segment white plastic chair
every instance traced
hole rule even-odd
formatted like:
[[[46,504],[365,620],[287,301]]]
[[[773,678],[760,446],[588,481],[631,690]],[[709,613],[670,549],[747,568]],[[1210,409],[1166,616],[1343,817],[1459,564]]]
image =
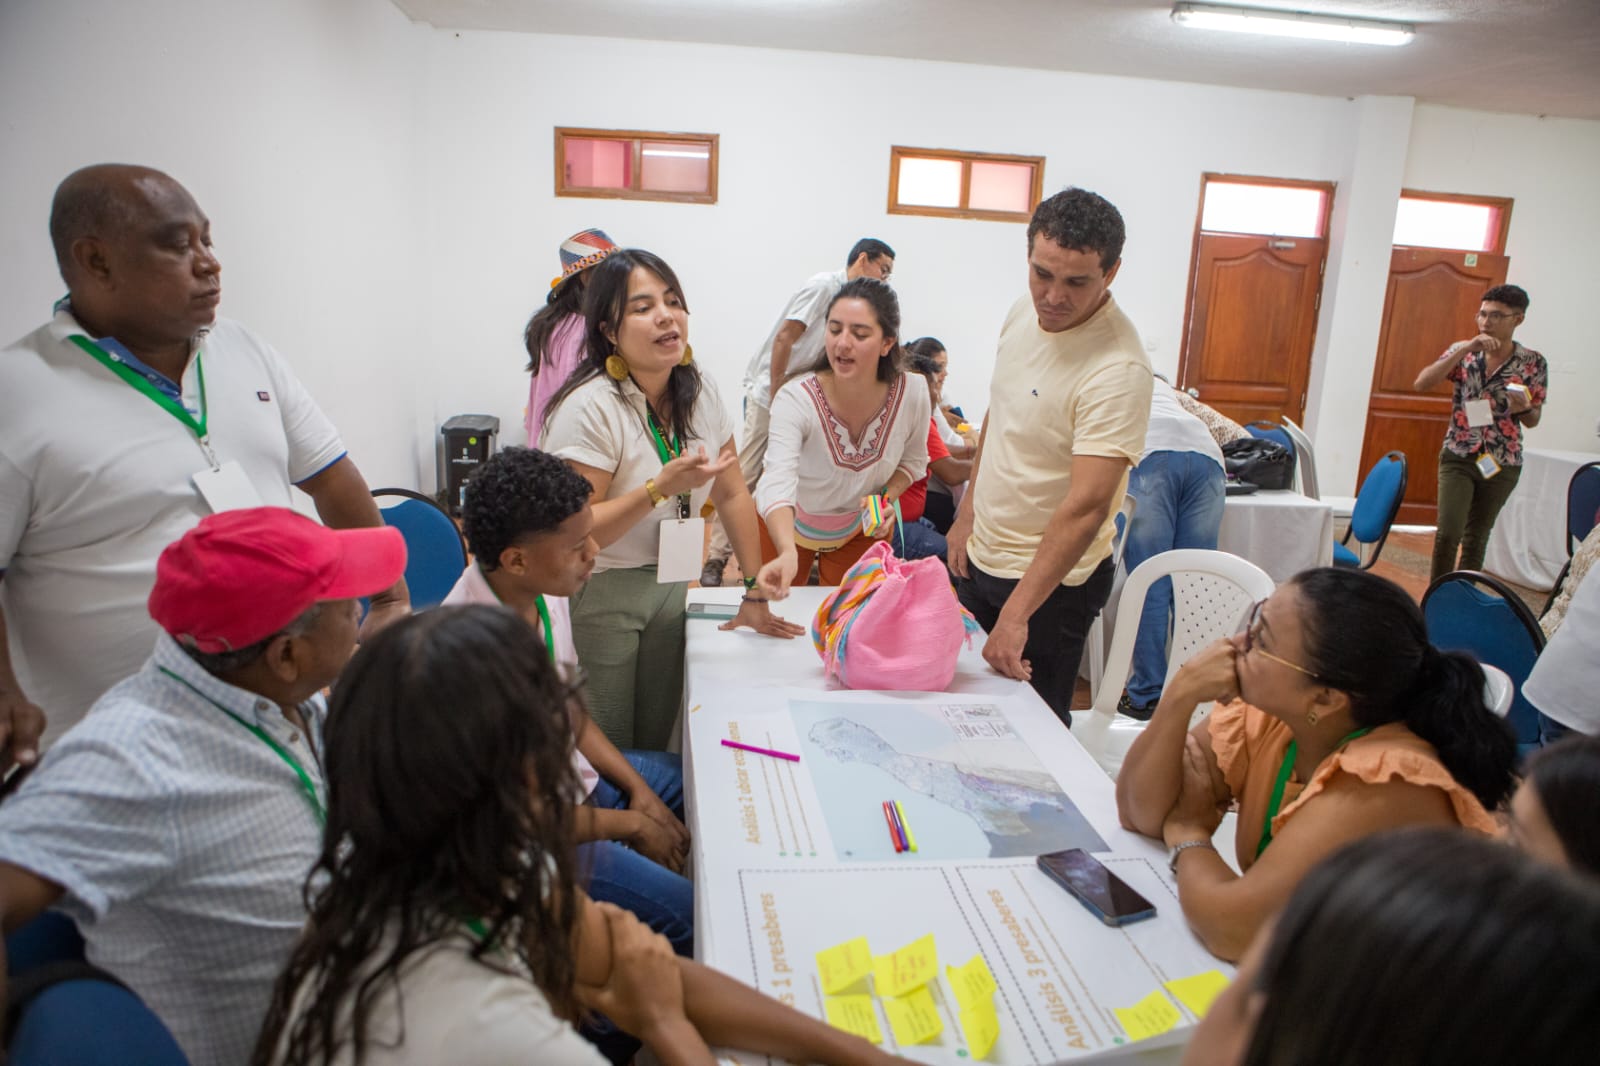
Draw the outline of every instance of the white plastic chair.
[[[1104,636],[1104,611],[1096,616],[1086,637],[1084,655],[1087,659],[1091,698],[1097,697],[1103,677],[1106,655]],[[1137,500],[1130,494],[1125,493],[1120,510],[1121,523],[1113,541],[1112,561],[1115,581],[1115,572],[1120,567],[1125,549],[1128,529],[1137,507]]]
[[[1294,444],[1296,453],[1296,478],[1301,494],[1313,499],[1320,499],[1313,447],[1309,438],[1305,431],[1285,415],[1280,423]]]
[[[1131,742],[1145,724],[1115,713],[1122,689],[1131,671],[1133,648],[1146,596],[1151,585],[1160,577],[1172,577],[1174,604],[1173,629],[1169,647],[1167,682],[1190,657],[1219,638],[1234,635],[1251,604],[1270,596],[1276,587],[1272,578],[1249,561],[1225,552],[1196,549],[1181,549],[1158,554],[1135,568],[1124,584],[1118,606],[1118,618],[1104,668],[1103,682],[1090,710],[1073,712],[1074,735],[1113,779]],[[1196,720],[1209,711],[1209,703],[1197,710]]]

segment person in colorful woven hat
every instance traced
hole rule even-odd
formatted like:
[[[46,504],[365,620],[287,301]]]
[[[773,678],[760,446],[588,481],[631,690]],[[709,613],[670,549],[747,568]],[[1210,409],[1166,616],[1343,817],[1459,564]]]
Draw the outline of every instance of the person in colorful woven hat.
[[[147,611],[161,632],[143,668],[111,688],[48,752],[19,790],[0,807],[0,924],[11,931],[54,905],[73,919],[87,942],[87,959],[125,983],[166,1024],[192,1066],[235,1066],[249,1059],[276,979],[307,919],[302,890],[318,854],[327,807],[328,783],[323,764],[324,689],[337,679],[356,647],[360,597],[369,597],[397,583],[407,560],[403,536],[391,527],[331,530],[287,508],[261,507],[209,515],[159,555]]]
[[[544,306],[531,317],[525,329],[524,339],[529,358],[527,369],[531,376],[529,397],[525,415],[526,444],[536,448],[551,399],[583,359],[584,345],[583,295],[587,286],[588,270],[606,258],[617,246],[603,230],[592,228],[580,231],[565,240],[559,250],[563,272],[553,280]]]

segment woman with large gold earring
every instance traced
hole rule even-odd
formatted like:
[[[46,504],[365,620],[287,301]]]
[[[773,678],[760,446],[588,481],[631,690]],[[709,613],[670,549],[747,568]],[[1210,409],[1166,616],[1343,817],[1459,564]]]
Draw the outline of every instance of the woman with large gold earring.
[[[688,311],[678,279],[667,263],[646,250],[622,249],[591,270],[585,302],[586,358],[551,402],[541,447],[566,460],[593,485],[594,536],[601,548],[593,576],[570,601],[574,644],[587,675],[590,716],[618,747],[661,750],[667,746],[682,702],[685,605],[689,573],[697,575],[704,561],[702,508],[710,501],[726,524],[743,572],[754,576],[760,565],[759,523],[737,462],[733,424],[713,381],[698,372],[688,342]],[[770,614],[764,595],[750,590],[727,630],[744,624],[774,637],[798,637],[805,629]]]

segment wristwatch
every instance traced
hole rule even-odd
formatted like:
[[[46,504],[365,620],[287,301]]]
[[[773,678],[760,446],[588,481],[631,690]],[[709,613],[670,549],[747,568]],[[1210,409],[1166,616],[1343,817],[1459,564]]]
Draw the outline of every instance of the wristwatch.
[[[1182,842],[1170,848],[1168,854],[1169,869],[1176,877],[1178,859],[1182,852],[1191,848],[1202,847],[1214,850],[1214,846],[1210,840],[1202,839],[1196,839]]]

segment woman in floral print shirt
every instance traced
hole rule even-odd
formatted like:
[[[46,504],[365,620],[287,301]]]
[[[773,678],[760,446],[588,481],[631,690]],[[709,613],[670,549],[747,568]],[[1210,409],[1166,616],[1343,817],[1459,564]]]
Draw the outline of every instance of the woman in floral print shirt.
[[[1456,343],[1418,374],[1413,388],[1425,393],[1447,378],[1453,383],[1452,412],[1439,460],[1437,530],[1434,545],[1430,580],[1456,569],[1481,569],[1493,523],[1520,476],[1522,461],[1522,429],[1538,425],[1547,391],[1548,370],[1544,356],[1512,340],[1514,331],[1523,320],[1529,301],[1527,293],[1516,285],[1499,285],[1485,292],[1477,316],[1478,335]]]

